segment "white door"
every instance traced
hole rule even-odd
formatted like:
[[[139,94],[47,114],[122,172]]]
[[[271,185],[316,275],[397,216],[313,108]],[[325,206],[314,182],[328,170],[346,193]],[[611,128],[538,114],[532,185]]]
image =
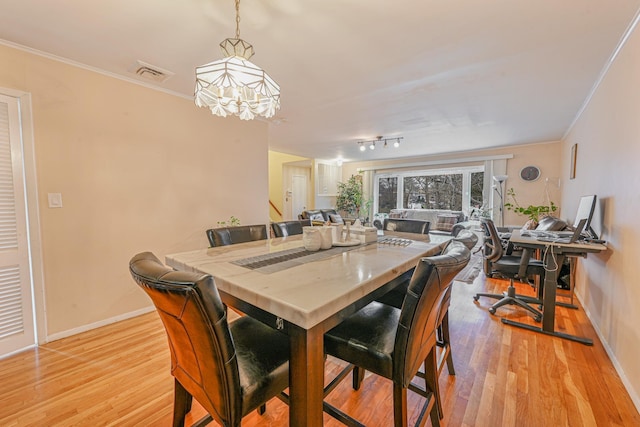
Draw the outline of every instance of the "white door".
[[[35,344],[33,306],[28,244],[23,155],[20,124],[20,104],[18,98],[0,95],[0,356],[20,350]]]
[[[301,213],[304,210],[306,210],[307,200],[307,193],[308,183],[306,175],[292,175],[292,189],[291,193],[292,219],[297,219],[297,215]]]

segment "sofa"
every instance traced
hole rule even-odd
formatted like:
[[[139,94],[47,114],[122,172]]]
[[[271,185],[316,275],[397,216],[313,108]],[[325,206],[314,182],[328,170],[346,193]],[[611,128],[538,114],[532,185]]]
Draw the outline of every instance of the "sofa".
[[[456,230],[460,229],[465,227],[455,227],[455,225],[466,220],[466,217],[462,211],[431,209],[392,209],[389,214],[389,218],[412,219],[418,219],[428,221],[431,223],[431,233],[440,234],[452,234]]]
[[[335,209],[317,209],[313,210],[305,210],[297,217],[301,220],[309,220],[315,225],[320,225],[328,221],[332,223],[340,224],[344,224],[343,218],[339,215]]]

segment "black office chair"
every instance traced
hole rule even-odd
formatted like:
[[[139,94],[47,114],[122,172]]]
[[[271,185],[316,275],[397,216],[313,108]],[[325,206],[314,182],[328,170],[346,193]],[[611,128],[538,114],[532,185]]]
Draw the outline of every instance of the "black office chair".
[[[438,403],[439,398],[436,353],[436,327],[441,315],[442,301],[454,278],[469,262],[470,252],[461,244],[449,244],[441,255],[422,258],[417,264],[401,309],[374,301],[325,334],[324,344],[326,353],[350,363],[336,378],[342,379],[352,368],[356,389],[356,378],[361,378],[361,370],[368,370],[393,381],[394,425],[407,426],[407,388],[427,398],[416,425],[421,425],[427,412],[434,426],[438,426],[442,413]],[[349,416],[339,411],[327,411],[333,416],[346,423],[358,423]],[[424,389],[412,382],[422,364],[424,368]],[[332,381],[327,388],[328,392],[336,385]],[[332,406],[325,402],[325,408]]]
[[[285,335],[248,316],[240,318],[229,324],[226,311],[212,277],[208,275],[173,270],[165,266],[150,251],[133,256],[129,265],[131,275],[140,287],[150,296],[165,327],[171,352],[171,374],[175,377],[173,426],[183,426],[186,414],[191,410],[192,397],[196,399],[209,414],[196,424],[204,425],[213,418],[223,426],[240,426],[243,415],[262,406],[273,397],[279,397],[286,402],[287,398],[281,392],[288,387],[289,365],[289,341]]]
[[[482,293],[478,293],[474,296],[474,300],[478,301],[479,297],[487,297],[499,300],[487,310],[493,315],[499,307],[506,305],[517,305],[527,310],[534,315],[534,319],[538,322],[542,319],[542,313],[529,304],[541,304],[540,294],[537,298],[517,294],[514,285],[514,280],[517,279],[524,281],[531,275],[537,275],[543,278],[545,273],[543,261],[532,259],[528,261],[526,272],[526,277],[517,277],[522,260],[521,256],[506,255],[500,237],[493,221],[492,220],[483,218],[481,224],[485,232],[484,251],[484,256],[488,261],[492,269],[491,274],[496,273],[508,278],[510,282],[507,292],[502,294]]]
[[[303,234],[303,226],[311,226],[311,220],[307,219],[305,220],[297,220],[278,222],[272,222],[271,225],[272,230],[275,237],[286,237],[292,235],[296,235]]]
[[[411,219],[389,218],[385,218],[383,222],[383,230],[402,232],[424,234],[428,234],[430,227],[430,222],[425,220]]]
[[[225,227],[210,229],[206,231],[211,247],[223,246],[254,241],[267,239],[267,230],[266,225],[262,224],[258,225],[253,225],[229,227]]]

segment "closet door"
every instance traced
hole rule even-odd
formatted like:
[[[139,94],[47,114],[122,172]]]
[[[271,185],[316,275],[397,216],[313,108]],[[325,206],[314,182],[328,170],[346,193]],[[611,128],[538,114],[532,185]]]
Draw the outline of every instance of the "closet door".
[[[20,104],[18,98],[0,95],[0,356],[12,353],[34,345],[35,341],[31,274],[28,243],[23,154],[19,113]]]

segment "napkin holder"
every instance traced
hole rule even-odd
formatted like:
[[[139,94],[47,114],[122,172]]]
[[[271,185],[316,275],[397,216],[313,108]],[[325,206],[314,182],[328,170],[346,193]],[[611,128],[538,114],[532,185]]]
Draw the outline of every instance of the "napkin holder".
[[[359,239],[363,244],[372,243],[377,241],[377,227],[351,226],[350,228],[351,238],[355,239]]]

